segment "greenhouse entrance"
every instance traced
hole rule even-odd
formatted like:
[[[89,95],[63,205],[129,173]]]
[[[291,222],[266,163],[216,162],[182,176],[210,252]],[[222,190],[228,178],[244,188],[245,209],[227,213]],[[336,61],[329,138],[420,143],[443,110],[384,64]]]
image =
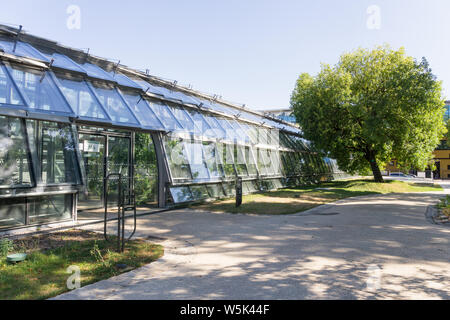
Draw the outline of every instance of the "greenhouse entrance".
[[[119,185],[125,194],[135,193],[139,212],[148,211],[157,206],[157,173],[156,158],[152,140],[149,134],[90,127],[79,127],[78,132],[78,141],[86,184],[85,189],[79,193],[78,202],[78,220],[98,220],[103,218],[105,205],[108,209],[108,213],[114,218],[117,213],[117,208]],[[137,135],[138,144],[133,146]],[[134,153],[137,148],[138,156],[136,159]]]

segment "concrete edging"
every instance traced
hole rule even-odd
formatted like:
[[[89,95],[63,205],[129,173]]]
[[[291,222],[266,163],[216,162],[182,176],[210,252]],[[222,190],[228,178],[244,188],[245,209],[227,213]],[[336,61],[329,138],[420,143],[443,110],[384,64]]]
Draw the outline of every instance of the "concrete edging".
[[[428,221],[433,224],[450,226],[450,217],[443,215],[435,205],[430,205],[429,207],[428,205],[426,212],[425,211],[425,216]]]

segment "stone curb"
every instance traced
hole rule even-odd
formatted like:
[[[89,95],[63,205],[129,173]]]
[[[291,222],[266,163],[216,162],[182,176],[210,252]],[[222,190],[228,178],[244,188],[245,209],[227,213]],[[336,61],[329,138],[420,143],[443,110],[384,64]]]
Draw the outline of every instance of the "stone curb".
[[[435,207],[435,205],[430,205],[429,207],[428,205],[426,212],[425,211],[425,216],[428,221],[433,224],[440,225],[449,225],[450,223],[450,217],[448,217],[440,212],[438,208]]]

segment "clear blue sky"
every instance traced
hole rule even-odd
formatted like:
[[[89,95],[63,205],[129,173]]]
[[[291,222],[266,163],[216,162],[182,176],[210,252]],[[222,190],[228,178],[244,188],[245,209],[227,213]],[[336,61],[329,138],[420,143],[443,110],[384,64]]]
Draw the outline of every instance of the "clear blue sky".
[[[314,74],[319,71],[321,62],[334,64],[341,53],[360,47],[372,47],[377,44],[388,43],[394,47],[404,46],[408,54],[420,59],[423,55],[428,59],[434,72],[444,83],[444,95],[450,98],[450,43],[449,39],[450,23],[450,0],[371,0],[315,0],[268,1],[264,0],[164,0],[92,1],[82,0],[23,0],[19,1],[2,1],[0,12],[0,22],[21,25],[29,32],[77,48],[89,48],[94,55],[119,60],[128,66],[143,69],[150,69],[152,74],[171,79],[176,79],[180,83],[193,85],[194,89],[221,95],[228,100],[245,104],[256,109],[289,107],[289,98],[297,77],[302,71]],[[381,28],[376,30],[367,29],[367,8],[371,5],[377,5],[381,10]],[[66,25],[69,16],[66,12],[69,5],[78,5],[81,10],[81,29],[69,30]]]

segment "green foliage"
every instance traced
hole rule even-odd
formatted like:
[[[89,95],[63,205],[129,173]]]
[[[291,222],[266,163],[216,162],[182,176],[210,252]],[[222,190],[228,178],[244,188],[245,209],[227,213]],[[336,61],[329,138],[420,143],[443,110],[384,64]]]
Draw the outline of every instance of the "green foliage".
[[[8,255],[8,253],[12,251],[14,247],[13,242],[13,241],[6,238],[0,240],[0,257],[4,257]]]
[[[318,75],[313,77],[308,74],[300,75],[291,98],[291,103],[296,117],[304,133],[305,138],[311,141],[314,147],[324,152],[330,157],[336,159],[340,168],[350,173],[364,172],[371,168],[377,181],[382,181],[381,173],[377,179],[378,167],[395,158],[401,167],[414,167],[423,171],[432,157],[432,153],[446,130],[443,120],[444,102],[441,96],[441,82],[437,81],[431,71],[425,58],[420,63],[405,55],[403,47],[396,51],[387,46],[379,46],[372,50],[361,49],[342,55],[339,62],[333,67],[324,64]]]
[[[111,243],[104,240],[84,240],[68,241],[62,246],[51,249],[38,249],[28,252],[27,260],[16,265],[8,264],[5,259],[0,260],[0,300],[46,299],[68,291],[66,283],[70,274],[66,273],[67,268],[73,264],[81,268],[81,287],[143,266],[156,260],[164,254],[163,246],[152,244],[143,240],[132,240],[126,244],[125,252],[121,253],[112,252],[116,249],[116,238],[112,237]],[[130,268],[123,270],[117,268],[117,264],[125,264]]]
[[[446,195],[446,197],[441,199],[440,198],[440,202],[436,205],[437,208],[442,209],[446,208],[450,208],[450,195]]]

